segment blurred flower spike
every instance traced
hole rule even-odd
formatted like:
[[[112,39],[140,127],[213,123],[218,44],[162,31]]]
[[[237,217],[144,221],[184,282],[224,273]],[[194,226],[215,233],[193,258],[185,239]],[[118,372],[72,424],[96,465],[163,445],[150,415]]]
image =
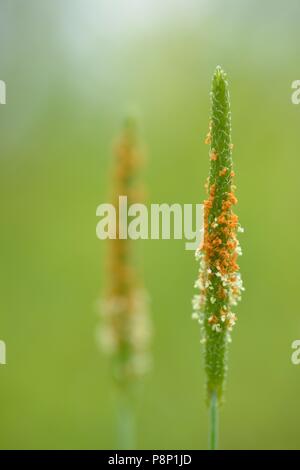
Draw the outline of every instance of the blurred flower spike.
[[[117,234],[116,239],[109,239],[106,276],[106,291],[100,303],[100,309],[103,320],[98,335],[102,349],[111,356],[113,363],[113,375],[117,382],[124,384],[131,382],[145,373],[149,368],[150,364],[149,345],[151,337],[151,324],[149,316],[149,298],[141,280],[141,276],[136,273],[132,241],[119,235],[123,228],[119,220],[118,205],[119,195],[127,196],[129,204],[140,202],[142,198],[142,189],[138,185],[139,173],[144,164],[144,158],[138,138],[137,124],[133,116],[125,119],[121,133],[114,147],[114,153],[111,202],[117,209]],[[125,225],[129,221],[124,220]]]

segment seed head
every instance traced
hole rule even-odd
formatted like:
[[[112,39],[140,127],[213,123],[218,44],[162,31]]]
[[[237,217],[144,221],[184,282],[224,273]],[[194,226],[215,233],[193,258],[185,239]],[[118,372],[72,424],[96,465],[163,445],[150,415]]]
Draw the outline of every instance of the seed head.
[[[111,200],[116,209],[116,221],[117,235],[116,239],[109,240],[107,270],[107,281],[106,292],[100,306],[103,321],[99,333],[99,337],[102,348],[113,358],[114,376],[118,382],[122,383],[136,378],[146,372],[150,365],[149,348],[149,343],[151,335],[151,327],[148,309],[149,300],[140,278],[137,274],[133,260],[132,241],[120,237],[119,207],[118,203],[120,195],[127,196],[128,205],[140,201],[141,193],[137,183],[139,170],[144,163],[137,136],[136,122],[131,118],[127,118],[124,124],[122,132],[116,143],[114,151],[113,180]]]
[[[204,240],[203,245],[197,249],[197,257],[200,263],[199,277],[196,283],[196,288],[200,290],[200,297],[196,305],[195,314],[199,311],[204,312],[204,321],[201,330],[204,348],[208,398],[215,392],[220,400],[222,398],[227,365],[227,344],[231,341],[230,334],[237,319],[236,315],[232,311],[240,299],[243,288],[237,259],[241,252],[237,236],[237,232],[242,230],[239,225],[237,216],[232,209],[237,203],[233,181],[234,174],[233,169],[231,133],[231,118],[227,76],[221,68],[217,67],[212,80],[211,101],[211,116],[208,136],[205,142],[210,145],[210,171],[208,181],[206,185],[207,198],[204,202]]]

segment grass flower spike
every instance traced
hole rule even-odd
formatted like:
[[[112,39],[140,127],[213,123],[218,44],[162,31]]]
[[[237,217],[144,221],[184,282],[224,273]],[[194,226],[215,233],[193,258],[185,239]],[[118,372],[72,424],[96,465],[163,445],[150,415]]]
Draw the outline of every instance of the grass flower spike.
[[[131,118],[127,118],[124,123],[123,130],[115,146],[115,154],[112,202],[116,209],[117,231],[117,238],[109,241],[108,266],[108,283],[106,297],[101,309],[104,317],[104,324],[102,330],[102,344],[105,350],[110,353],[113,359],[115,379],[119,382],[131,381],[144,373],[147,368],[148,360],[149,325],[147,307],[147,296],[135,269],[131,239],[120,237],[119,212],[119,195],[127,196],[128,206],[139,201],[141,192],[138,188],[137,183],[139,170],[143,164],[143,158],[139,148],[135,121]]]
[[[221,68],[217,67],[212,79],[211,102],[211,115],[208,134],[204,142],[210,146],[210,171],[206,186],[208,195],[204,203],[204,242],[196,251],[196,259],[200,262],[199,276],[194,285],[198,291],[193,300],[193,318],[197,319],[201,326],[202,337],[201,342],[204,346],[205,366],[207,381],[208,400],[211,405],[212,428],[211,441],[211,447],[216,448],[216,425],[217,407],[222,399],[227,366],[227,347],[231,339],[231,332],[237,320],[235,309],[237,304],[240,299],[243,288],[237,259],[241,252],[236,233],[242,230],[233,209],[237,202],[233,181],[234,175],[232,158],[231,125],[230,102],[228,88],[227,76]]]
[[[104,299],[101,303],[101,312],[103,319],[100,331],[100,340],[102,348],[109,354],[112,359],[113,375],[119,391],[119,448],[133,448],[135,444],[133,436],[133,414],[134,390],[139,378],[148,370],[150,362],[149,357],[149,344],[151,333],[151,327],[148,312],[148,296],[136,271],[132,243],[130,239],[121,237],[122,228],[119,219],[119,196],[127,196],[128,205],[139,202],[141,197],[141,191],[138,187],[138,175],[143,163],[142,153],[140,152],[135,121],[131,118],[127,118],[124,124],[122,132],[115,146],[115,158],[113,168],[113,180],[111,201],[115,208],[117,224],[116,231],[116,239],[109,240],[109,247],[107,269],[107,287]],[[128,221],[124,221],[126,226]]]

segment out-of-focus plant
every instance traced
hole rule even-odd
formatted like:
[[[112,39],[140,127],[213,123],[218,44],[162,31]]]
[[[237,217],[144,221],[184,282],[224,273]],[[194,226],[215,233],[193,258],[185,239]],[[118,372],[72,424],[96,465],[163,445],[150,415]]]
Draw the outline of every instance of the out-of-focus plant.
[[[207,381],[207,393],[211,416],[210,448],[215,449],[217,445],[217,418],[219,405],[222,401],[227,367],[227,347],[231,340],[231,331],[237,320],[235,308],[240,299],[243,288],[237,259],[241,252],[236,232],[243,231],[239,224],[237,215],[233,211],[233,207],[237,202],[233,180],[234,176],[232,154],[230,101],[229,97],[227,77],[221,68],[217,67],[212,79],[211,102],[211,115],[208,134],[205,141],[210,147],[210,171],[206,186],[208,197],[204,202],[204,238],[203,243],[196,251],[196,258],[199,262],[199,275],[194,286],[199,292],[193,297],[193,317],[201,324],[202,343],[204,348],[205,366]]]
[[[128,207],[134,203],[140,202],[142,197],[142,189],[138,182],[140,171],[144,164],[144,158],[138,137],[138,132],[135,120],[130,117],[125,120],[122,131],[115,145],[114,154],[111,201],[116,211],[116,239],[109,239],[106,273],[107,280],[105,293],[101,305],[101,312],[103,319],[99,334],[100,342],[103,349],[111,357],[113,376],[119,392],[118,443],[119,448],[127,449],[136,447],[135,434],[134,405],[136,390],[139,380],[147,371],[150,364],[149,345],[151,334],[151,326],[148,309],[149,300],[141,278],[136,269],[133,242],[124,235],[128,223],[127,216],[120,219],[119,196],[126,196]]]

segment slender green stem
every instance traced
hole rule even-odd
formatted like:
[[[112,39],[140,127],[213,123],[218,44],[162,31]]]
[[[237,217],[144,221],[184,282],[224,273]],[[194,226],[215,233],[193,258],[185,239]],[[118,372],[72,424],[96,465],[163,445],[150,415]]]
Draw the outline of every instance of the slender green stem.
[[[131,398],[126,390],[121,390],[119,394],[118,412],[117,423],[117,448],[120,450],[131,450],[136,448],[135,435],[135,419],[133,405]]]
[[[209,446],[210,450],[215,450],[217,449],[218,439],[218,400],[216,392],[213,392],[211,396],[210,407],[210,427]]]

